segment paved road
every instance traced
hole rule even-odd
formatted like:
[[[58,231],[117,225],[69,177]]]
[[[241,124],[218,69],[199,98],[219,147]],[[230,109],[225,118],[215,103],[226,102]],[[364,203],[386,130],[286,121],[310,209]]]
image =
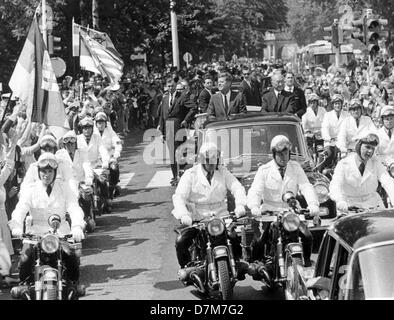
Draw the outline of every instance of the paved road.
[[[171,176],[168,165],[146,164],[143,160],[144,149],[146,154],[148,143],[142,141],[142,132],[133,132],[126,137],[122,157],[120,162],[122,194],[114,202],[113,213],[104,215],[98,218],[96,231],[88,236],[83,245],[83,256],[81,260],[81,283],[87,285],[86,296],[81,300],[99,300],[103,299],[114,300],[136,300],[140,299],[155,300],[168,299],[175,300],[179,299],[194,300],[202,299],[193,287],[184,287],[177,278],[178,267],[174,247],[175,234],[172,229],[177,223],[170,213],[172,208],[171,197],[174,191],[174,187],[170,187],[169,182]],[[281,296],[269,294],[262,288],[261,283],[254,281],[248,275],[246,280],[237,283],[234,292],[234,299],[277,299]],[[10,299],[6,289],[0,295],[0,299]]]

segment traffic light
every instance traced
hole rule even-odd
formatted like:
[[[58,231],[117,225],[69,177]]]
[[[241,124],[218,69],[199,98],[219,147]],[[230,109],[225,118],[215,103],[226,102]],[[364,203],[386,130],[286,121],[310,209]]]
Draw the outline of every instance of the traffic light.
[[[62,50],[62,46],[60,44],[61,42],[61,38],[59,37],[54,36],[50,34],[48,36],[48,44],[47,42],[48,50],[49,54],[52,55],[56,52],[58,52]],[[60,45],[55,45],[58,44]]]
[[[331,36],[324,36],[324,39],[331,42],[334,47],[338,47],[340,46],[339,35],[339,31],[338,20],[336,19],[333,24],[329,27],[325,27],[322,29],[326,32],[331,32]]]
[[[351,36],[353,39],[357,39],[366,44],[366,32],[365,27],[366,21],[366,17],[364,17],[361,19],[352,21],[353,31],[354,31]]]
[[[388,19],[371,18],[367,18],[365,26],[366,30],[366,45],[368,46],[368,50],[371,55],[375,55],[380,51],[379,42],[380,41],[389,37],[389,33],[386,29],[385,31],[384,28],[388,23]]]

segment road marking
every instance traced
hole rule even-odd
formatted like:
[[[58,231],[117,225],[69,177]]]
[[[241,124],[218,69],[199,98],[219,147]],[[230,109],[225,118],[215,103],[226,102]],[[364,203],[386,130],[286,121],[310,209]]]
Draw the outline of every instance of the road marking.
[[[121,174],[120,178],[120,182],[118,184],[120,188],[124,188],[128,185],[135,174],[136,173],[124,173],[126,174]]]
[[[149,183],[146,187],[147,188],[170,187],[170,181],[172,178],[172,174],[171,170],[166,170],[164,171],[157,171]]]

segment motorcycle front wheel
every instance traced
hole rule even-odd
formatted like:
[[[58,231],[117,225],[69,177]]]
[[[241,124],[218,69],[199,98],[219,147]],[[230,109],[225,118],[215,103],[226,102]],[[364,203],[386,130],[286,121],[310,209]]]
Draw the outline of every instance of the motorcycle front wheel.
[[[222,295],[222,299],[225,300],[231,300],[233,295],[233,287],[231,283],[229,269],[229,265],[227,260],[225,259],[221,259],[217,261],[218,269],[218,274],[220,289]]]
[[[294,257],[287,253],[286,256],[286,278],[284,290],[285,300],[300,300],[302,297],[307,296],[307,290],[304,283],[302,279],[302,275],[300,272],[303,268],[302,258],[298,257]]]

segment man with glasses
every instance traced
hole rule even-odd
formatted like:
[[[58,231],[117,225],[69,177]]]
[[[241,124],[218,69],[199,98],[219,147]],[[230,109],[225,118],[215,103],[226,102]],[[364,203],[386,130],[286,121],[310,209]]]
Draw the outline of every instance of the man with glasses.
[[[355,146],[356,152],[341,160],[336,167],[330,185],[330,198],[336,202],[337,210],[346,213],[349,207],[356,206],[354,207],[369,209],[385,208],[382,199],[377,191],[379,181],[387,193],[392,203],[394,203],[394,181],[390,176],[387,171],[378,158],[373,157],[376,149],[379,144],[379,138],[374,132],[367,132],[358,139]]]
[[[361,136],[367,132],[376,132],[376,128],[370,117],[362,115],[362,102],[358,99],[352,99],[348,108],[350,116],[343,121],[341,125],[339,130],[337,142],[337,146],[340,150],[343,155],[347,154],[349,152],[355,151],[356,143],[360,136]]]
[[[253,106],[261,106],[262,104],[262,100],[260,92],[257,81],[253,80],[251,75],[251,71],[249,68],[245,68],[242,70],[243,80],[240,85],[240,91],[244,94],[246,102],[246,105]]]
[[[272,79],[272,88],[263,95],[262,100],[262,107],[261,112],[269,112],[288,113],[295,114],[297,108],[294,97],[291,93],[284,91],[284,85],[285,87],[284,79],[283,75],[278,72],[273,74]]]

